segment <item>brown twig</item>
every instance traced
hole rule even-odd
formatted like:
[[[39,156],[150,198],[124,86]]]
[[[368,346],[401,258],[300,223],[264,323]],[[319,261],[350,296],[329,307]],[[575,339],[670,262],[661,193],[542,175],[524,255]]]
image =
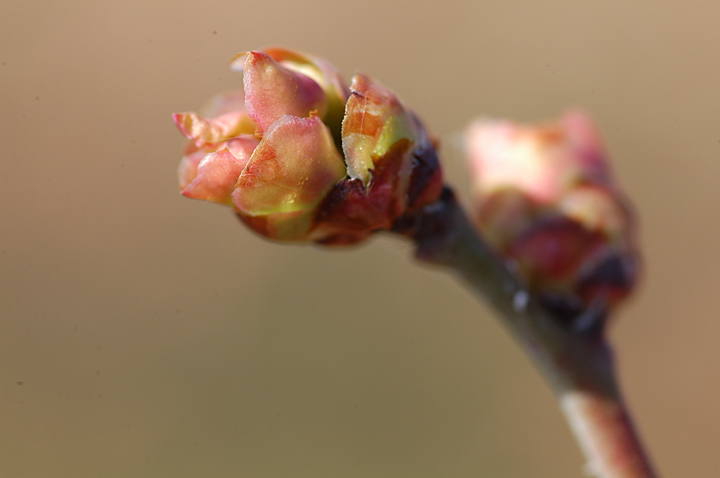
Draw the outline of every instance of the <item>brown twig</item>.
[[[597,327],[592,334],[580,334],[565,327],[536,302],[521,281],[484,241],[469,222],[451,190],[446,189],[438,202],[426,207],[413,217],[396,223],[395,232],[411,237],[417,245],[417,257],[422,261],[451,269],[482,299],[495,309],[501,321],[517,339],[552,387],[569,424],[588,461],[586,471],[597,478],[652,478],[656,476],[633,428],[629,414],[619,391],[612,354],[602,329]]]

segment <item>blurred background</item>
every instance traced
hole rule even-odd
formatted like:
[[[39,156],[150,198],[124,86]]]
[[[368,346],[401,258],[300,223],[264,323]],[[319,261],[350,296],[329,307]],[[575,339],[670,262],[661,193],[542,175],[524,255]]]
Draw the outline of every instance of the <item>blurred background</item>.
[[[359,247],[339,250],[269,244],[242,227],[228,209],[179,197],[175,173],[184,141],[169,119],[172,112],[193,110],[216,92],[238,86],[241,78],[227,67],[236,52],[277,44],[313,53],[334,62],[348,76],[362,70],[394,89],[440,137],[448,181],[467,192],[462,156],[455,144],[465,124],[479,114],[534,121],[556,117],[567,108],[581,105],[596,119],[614,159],[616,172],[640,211],[647,273],[639,294],[618,316],[610,332],[617,348],[623,385],[641,432],[663,476],[720,477],[719,336],[720,230],[716,217],[720,195],[720,3],[563,1],[503,2],[451,0],[410,4],[390,1],[151,1],[55,2],[1,0],[0,13],[0,477],[269,477],[358,478],[581,477],[583,461],[547,387],[495,319],[450,274],[415,264],[408,243],[383,235]]]

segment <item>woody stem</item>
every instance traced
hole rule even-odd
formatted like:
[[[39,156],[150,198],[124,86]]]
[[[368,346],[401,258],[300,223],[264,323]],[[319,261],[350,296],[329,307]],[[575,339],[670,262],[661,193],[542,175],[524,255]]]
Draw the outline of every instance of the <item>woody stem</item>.
[[[482,300],[494,308],[499,319],[516,339],[549,383],[572,430],[587,460],[587,470],[599,478],[652,478],[656,476],[643,449],[619,390],[611,349],[602,331],[588,335],[578,334],[563,326],[534,300],[521,281],[483,240],[468,220],[452,192],[446,188],[440,200],[421,210],[415,218],[412,227],[404,228],[403,233],[412,237],[417,247],[417,257],[422,261],[450,269]]]

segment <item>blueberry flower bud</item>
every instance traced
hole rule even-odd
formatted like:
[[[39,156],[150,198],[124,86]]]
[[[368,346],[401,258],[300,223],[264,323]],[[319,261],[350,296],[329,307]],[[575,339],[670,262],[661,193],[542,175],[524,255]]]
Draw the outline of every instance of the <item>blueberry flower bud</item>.
[[[178,171],[181,193],[187,197],[212,201],[231,206],[248,226],[267,238],[284,241],[346,244],[361,241],[377,230],[388,229],[399,219],[436,200],[442,190],[442,177],[435,151],[435,144],[416,115],[406,108],[393,92],[365,75],[355,75],[349,88],[335,67],[324,60],[285,49],[275,48],[238,54],[231,62],[231,68],[243,74],[244,89],[219,94],[199,113],[181,113],[173,116],[177,127],[189,140]]]
[[[613,179],[609,163],[598,136],[587,117],[579,112],[570,112],[557,123],[534,126],[523,126],[504,121],[477,121],[467,130],[466,139],[474,195],[475,215],[480,229],[486,237],[505,257],[514,262],[531,289],[543,303],[560,317],[572,320],[591,308],[605,312],[627,297],[636,281],[639,266],[635,233],[635,219],[626,198]]]

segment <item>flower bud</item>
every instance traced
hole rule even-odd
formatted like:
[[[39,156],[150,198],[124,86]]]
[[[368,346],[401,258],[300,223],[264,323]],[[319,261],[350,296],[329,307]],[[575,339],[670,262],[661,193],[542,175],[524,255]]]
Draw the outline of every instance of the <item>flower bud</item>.
[[[432,140],[417,117],[405,107],[393,92],[365,75],[356,74],[349,89],[337,69],[324,60],[285,49],[276,48],[239,54],[231,61],[231,68],[243,72],[244,89],[220,94],[201,113],[181,113],[173,116],[178,129],[190,140],[178,171],[181,193],[187,197],[212,201],[232,206],[240,218],[255,231],[268,238],[283,241],[347,244],[361,241],[377,230],[388,229],[399,219],[436,200],[442,190],[442,177]]]
[[[609,163],[598,136],[588,118],[580,112],[570,112],[557,123],[534,126],[524,126],[505,121],[477,121],[469,127],[466,136],[473,190],[476,220],[481,231],[496,249],[515,264],[531,290],[556,316],[571,322],[589,310],[600,311],[602,316],[628,296],[637,279],[639,263],[636,247],[635,219],[626,198],[612,178]]]

